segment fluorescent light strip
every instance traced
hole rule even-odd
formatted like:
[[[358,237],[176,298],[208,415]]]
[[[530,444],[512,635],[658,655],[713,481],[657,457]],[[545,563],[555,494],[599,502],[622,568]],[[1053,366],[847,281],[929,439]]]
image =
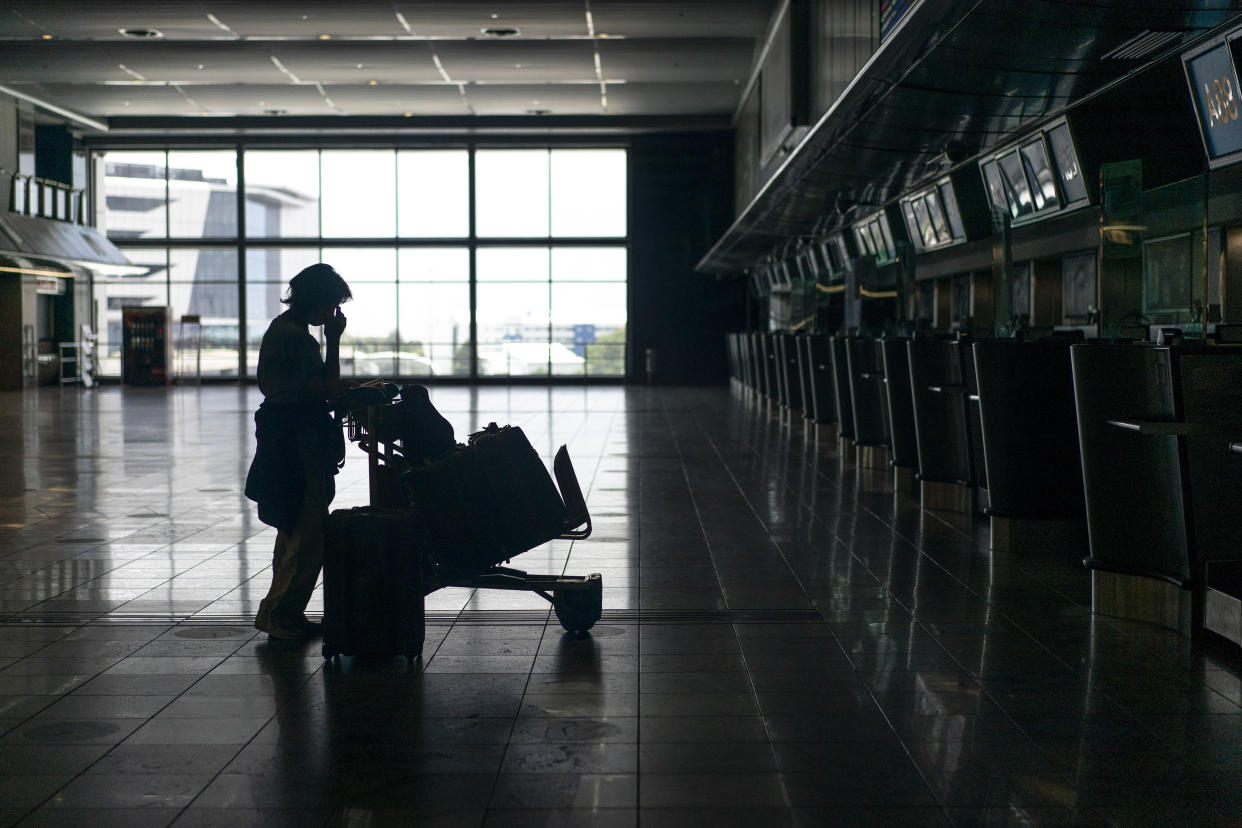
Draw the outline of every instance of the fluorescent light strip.
[[[326,92],[322,84],[318,82],[313,83],[328,106],[338,113],[343,115],[343,112],[333,101]]]
[[[139,73],[131,69],[124,64],[118,64],[118,68],[125,73],[139,81],[146,81],[145,77]]]
[[[408,34],[413,35],[415,34],[414,30],[411,28],[403,14],[399,11],[394,10],[394,13],[398,21]]]
[[[74,274],[66,272],[41,270],[26,268],[17,268],[0,266],[0,272],[14,273],[28,275],[57,277],[60,278],[72,278]]]
[[[190,104],[204,114],[208,114],[209,110],[191,97],[184,91],[178,83],[171,83],[170,85]]]
[[[448,83],[454,83],[454,82],[445,68],[437,54],[433,52],[432,55],[433,62],[444,81]]]
[[[0,93],[6,94],[19,99],[24,100],[50,112],[57,114],[63,117],[102,132],[108,132],[109,128],[106,124],[55,105],[38,98],[0,84]]]
[[[271,55],[270,59],[273,64],[294,83],[301,83],[300,79],[286,67],[284,65],[275,55]]]
[[[221,29],[236,38],[240,39],[241,35],[236,32],[217,18],[214,14],[208,13],[206,16],[208,20]]]

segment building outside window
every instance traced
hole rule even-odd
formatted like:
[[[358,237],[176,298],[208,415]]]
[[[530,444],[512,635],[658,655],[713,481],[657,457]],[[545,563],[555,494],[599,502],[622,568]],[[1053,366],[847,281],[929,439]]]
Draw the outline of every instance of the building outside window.
[[[121,308],[132,305],[168,306],[176,334],[181,316],[200,318],[203,376],[254,376],[260,340],[270,320],[285,309],[280,300],[291,275],[319,260],[333,265],[350,283],[355,299],[344,308],[350,322],[342,342],[342,372],[359,377],[619,377],[625,374],[628,274],[626,150],[617,148],[461,149],[385,149],[242,149],[244,222],[238,222],[238,150],[112,150],[97,153],[96,213],[98,226],[145,272],[138,276],[98,278],[94,290],[96,325],[101,335],[102,374],[119,377],[121,361]]]

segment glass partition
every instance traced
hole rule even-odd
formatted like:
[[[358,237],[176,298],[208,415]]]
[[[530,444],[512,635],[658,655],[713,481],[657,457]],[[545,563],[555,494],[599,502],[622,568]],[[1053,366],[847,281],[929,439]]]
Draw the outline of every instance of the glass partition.
[[[532,376],[547,375],[552,364],[577,363],[581,358],[551,348],[549,322],[549,248],[483,248],[477,251],[478,292],[476,313],[477,317],[479,373],[485,375]]]
[[[470,370],[470,304],[469,289],[470,257],[468,248],[415,248],[400,250],[398,256],[398,323],[400,350],[411,355],[399,373],[403,376],[466,376]]]
[[[169,236],[175,238],[229,238],[237,235],[237,157],[235,150],[185,151],[172,150],[168,154],[168,200]]]
[[[549,154],[547,150],[479,150],[476,154],[476,232],[481,237],[545,237],[549,235]]]
[[[374,150],[322,150],[320,159],[321,189],[322,193],[320,207],[322,235],[326,237],[347,238],[390,238],[396,236],[396,153],[391,149]]]
[[[419,150],[397,152],[397,234],[402,237],[459,238],[469,234],[469,158],[466,150]]]
[[[167,153],[163,151],[122,151],[114,150],[100,155],[100,163],[103,168],[102,186],[96,191],[96,214],[98,227],[108,238],[118,242],[127,240],[167,238],[168,233]]]
[[[243,153],[246,185],[246,233],[253,238],[290,237],[315,237],[320,235],[320,175],[318,150],[254,150]]]

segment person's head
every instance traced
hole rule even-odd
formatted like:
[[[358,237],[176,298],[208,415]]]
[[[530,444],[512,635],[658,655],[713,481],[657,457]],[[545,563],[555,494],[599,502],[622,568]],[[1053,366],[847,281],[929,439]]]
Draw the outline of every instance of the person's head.
[[[317,263],[302,270],[290,280],[287,295],[281,301],[289,306],[296,316],[314,325],[322,325],[329,319],[340,304],[352,298],[350,289],[342,277],[328,264]]]

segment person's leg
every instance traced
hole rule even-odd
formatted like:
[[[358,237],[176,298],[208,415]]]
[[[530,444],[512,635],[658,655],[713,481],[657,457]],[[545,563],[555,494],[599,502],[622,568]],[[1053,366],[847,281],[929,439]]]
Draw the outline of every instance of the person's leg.
[[[268,594],[261,602],[254,624],[260,630],[282,637],[281,624],[274,624],[273,612],[283,599],[295,577],[297,568],[298,546],[297,538],[294,533],[278,530],[273,553],[272,579]]]
[[[298,439],[304,469],[311,470],[306,476],[301,510],[292,537],[294,547],[293,562],[286,587],[272,609],[277,620],[284,624],[305,627],[307,623],[304,613],[319,578],[323,560],[323,523],[327,513],[327,475],[322,455],[321,440],[312,433],[302,433]]]
[[[327,478],[318,441],[311,434],[298,435],[298,443],[304,469],[312,470],[305,477],[301,510],[296,524],[291,532],[278,531],[273,567],[272,584],[267,597],[261,603],[256,626],[278,637],[299,637],[320,632],[320,625],[309,625],[304,612],[318,580],[323,558],[323,521],[327,513]]]

